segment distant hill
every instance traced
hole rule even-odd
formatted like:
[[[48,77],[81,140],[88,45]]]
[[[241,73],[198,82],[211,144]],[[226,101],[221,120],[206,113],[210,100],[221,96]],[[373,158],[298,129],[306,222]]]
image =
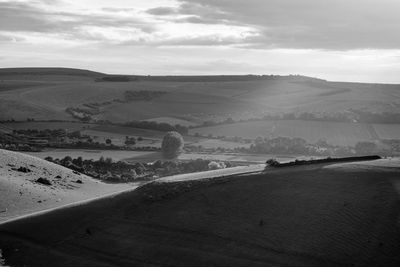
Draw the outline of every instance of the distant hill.
[[[32,67],[30,68],[0,68],[0,80],[2,77],[17,76],[15,75],[24,76],[78,76],[96,78],[105,81],[128,81],[129,78],[132,81],[140,81],[181,82],[201,82],[234,81],[246,81],[261,80],[284,79],[294,80],[298,81],[323,80],[306,76],[296,75],[281,76],[277,75],[176,75],[172,76],[168,75],[137,75],[115,74],[107,74],[83,69],[50,67]]]
[[[132,79],[147,81],[173,82],[235,82],[244,81],[277,80],[305,81],[323,81],[325,80],[305,76],[295,75],[279,76],[281,75],[199,75],[189,76],[191,75],[183,76],[153,76],[149,75],[147,76],[135,75],[131,75]]]
[[[66,68],[9,68],[0,70],[0,120],[26,120],[30,118],[37,120],[78,120],[89,116],[92,121],[98,120],[118,122],[126,122],[134,120],[151,120],[162,117],[170,118],[173,124],[177,119],[195,123],[207,121],[220,121],[231,118],[237,121],[252,118],[261,118],[267,114],[297,113],[310,112],[317,114],[331,114],[340,113],[353,114],[354,110],[379,113],[386,112],[396,114],[400,112],[400,85],[370,84],[331,82],[315,78],[296,75],[281,76],[269,75],[164,76],[121,75]],[[165,92],[150,99],[127,99],[127,91],[148,91]]]
[[[87,70],[70,68],[64,68],[42,67],[35,67],[33,68],[0,68],[0,79],[4,76],[8,76],[23,75],[21,76],[30,75],[35,76],[40,75],[60,75],[77,76],[94,77],[92,78],[103,76],[107,74]]]

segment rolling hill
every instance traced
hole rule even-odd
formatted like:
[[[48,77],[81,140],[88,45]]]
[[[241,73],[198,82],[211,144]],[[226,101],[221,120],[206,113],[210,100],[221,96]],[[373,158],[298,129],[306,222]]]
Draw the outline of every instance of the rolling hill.
[[[43,80],[47,81],[56,80],[67,81],[72,79],[78,79],[78,77],[85,78],[96,78],[101,77],[107,74],[81,69],[65,68],[34,67],[36,68],[0,68],[0,80],[36,80]]]
[[[123,123],[135,120],[146,120],[194,126],[199,125],[206,121],[222,121],[232,117],[235,121],[261,118],[266,115],[287,113],[298,114],[305,112],[328,115],[347,114],[351,118],[361,112],[372,114],[390,114],[391,118],[396,118],[396,114],[400,114],[400,85],[331,82],[314,78],[299,76],[258,76],[254,75],[234,76],[159,76],[111,75],[84,70],[57,68],[17,68],[15,69],[0,69],[0,121],[11,120],[24,121],[28,119],[45,120],[79,121],[86,113],[93,121],[104,120],[116,123]],[[399,123],[383,124],[384,119],[379,118],[365,124],[360,123],[321,121],[255,121],[205,128],[192,129],[191,133],[195,133],[243,137],[248,138],[277,136],[300,137],[312,142],[322,139],[336,145],[353,145],[360,141],[379,141],[383,139],[396,139],[400,134]],[[126,97],[133,93],[137,95],[146,92],[156,92],[150,98]],[[124,77],[128,80],[104,79],[104,77]]]
[[[120,121],[152,119],[162,116],[191,121],[231,118],[239,119],[277,112],[344,112],[353,109],[365,109],[371,112],[400,112],[400,85],[348,83],[330,82],[318,79],[300,76],[257,76],[253,75],[237,76],[127,76],[130,82],[117,82],[103,81],[101,77],[113,77],[111,75],[83,70],[56,68],[16,68],[14,69],[0,69],[0,120],[10,119],[23,120],[27,118],[44,119],[74,119],[65,111],[69,107],[82,107],[86,104],[112,102],[101,106],[94,118]],[[123,102],[125,91],[162,91],[167,93],[150,101]]]
[[[398,221],[400,197],[399,159],[384,159],[370,162],[314,165],[269,169],[263,174],[247,175],[196,181],[170,182],[166,179],[146,185],[134,191],[95,201],[88,204],[57,210],[53,212],[0,225],[0,246],[4,263],[19,266],[27,265],[38,266],[93,266],[305,266],[398,266],[400,262],[400,229]]]

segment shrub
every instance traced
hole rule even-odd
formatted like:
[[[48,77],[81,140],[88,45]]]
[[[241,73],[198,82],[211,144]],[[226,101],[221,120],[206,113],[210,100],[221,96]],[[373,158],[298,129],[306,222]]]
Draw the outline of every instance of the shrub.
[[[44,185],[51,185],[51,183],[48,179],[40,177],[40,178],[37,179],[36,182]]]
[[[161,149],[164,157],[168,159],[170,159],[177,158],[181,152],[182,152],[184,143],[183,138],[178,132],[172,131],[166,134],[163,139]]]
[[[273,166],[271,167],[277,166],[281,165],[280,164],[276,159],[270,159],[266,161],[266,164],[269,166]]]
[[[208,169],[210,170],[214,170],[226,168],[226,165],[222,162],[218,163],[218,162],[213,161],[208,164]]]

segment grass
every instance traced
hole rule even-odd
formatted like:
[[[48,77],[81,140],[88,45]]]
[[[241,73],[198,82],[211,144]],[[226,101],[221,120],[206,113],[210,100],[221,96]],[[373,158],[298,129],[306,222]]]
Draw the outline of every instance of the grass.
[[[4,123],[4,125],[8,127],[16,130],[27,129],[35,129],[39,130],[52,129],[64,129],[68,131],[75,131],[79,130],[88,129],[96,126],[97,125],[78,122],[19,122],[17,123]]]
[[[119,265],[190,265],[194,263],[198,266],[266,266],[270,265],[291,266],[397,266],[400,261],[400,232],[398,224],[399,195],[394,183],[398,183],[399,178],[395,170],[377,168],[366,171],[358,167],[351,171],[327,169],[319,166],[294,167],[270,171],[264,174],[241,176],[204,181],[173,183],[152,183],[133,192],[79,206],[0,226],[0,247],[8,249],[3,254],[8,264],[21,266],[29,263],[38,266],[56,263],[66,265],[87,265],[105,266],[110,264]]]
[[[400,137],[400,125],[390,124],[373,124],[373,127],[378,135],[381,139],[399,139]]]
[[[95,78],[102,74],[81,70],[59,69],[47,69],[47,75],[38,75],[44,69],[20,69],[4,75],[0,69],[0,78],[6,83],[13,83],[12,88],[20,88],[16,90],[0,91],[1,106],[3,107],[0,119],[14,118],[15,119],[25,119],[30,116],[37,119],[54,118],[62,119],[71,118],[64,113],[66,108],[88,103],[109,101],[117,98],[121,99],[126,90],[142,90],[165,91],[169,93],[150,102],[118,103],[105,107],[97,118],[119,121],[150,119],[156,119],[162,117],[187,120],[193,122],[210,119],[232,117],[236,119],[258,116],[271,112],[343,112],[351,108],[356,109],[364,108],[372,112],[388,111],[393,112],[400,112],[396,101],[400,96],[397,85],[380,85],[349,83],[339,83],[302,79],[285,78],[265,80],[229,81],[203,81],[195,82],[142,80],[133,82],[94,82]],[[30,79],[35,79],[42,84],[32,88]],[[35,75],[28,73],[33,71]]]
[[[187,127],[196,125],[196,123],[191,122],[187,120],[180,119],[171,117],[158,117],[150,119],[147,121],[153,121],[159,123],[167,123],[171,125],[176,125],[178,124],[182,126],[186,126]]]
[[[373,141],[376,134],[371,130],[375,129],[378,135],[378,138],[385,139],[388,137],[398,138],[400,135],[400,125],[394,125],[374,124],[371,129],[368,124],[356,123],[328,122],[314,121],[288,120],[270,121],[255,121],[221,125],[191,129],[189,133],[193,134],[198,133],[205,135],[211,134],[214,136],[236,136],[254,139],[259,136],[272,138],[280,136],[291,137],[291,138],[298,137],[302,138],[311,143],[315,143],[321,139],[325,139],[329,144],[344,146],[353,146],[360,141]]]

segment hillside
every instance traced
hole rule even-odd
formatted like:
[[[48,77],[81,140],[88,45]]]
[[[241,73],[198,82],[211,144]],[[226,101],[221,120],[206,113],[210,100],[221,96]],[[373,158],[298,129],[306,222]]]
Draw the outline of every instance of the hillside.
[[[60,266],[194,266],[398,266],[400,262],[400,229],[398,221],[400,190],[400,162],[397,158],[362,163],[326,164],[270,169],[263,174],[249,175],[198,181],[171,182],[167,180],[151,183],[137,190],[90,203],[0,225],[0,248],[6,264],[17,265],[50,266],[56,263]]]
[[[102,183],[82,174],[75,173],[71,170],[35,157],[20,153],[3,150],[0,149],[0,222],[35,212],[62,206],[68,204],[101,196],[133,188],[133,185],[114,185]],[[45,180],[38,180],[43,179],[48,180],[50,184],[46,184]]]
[[[89,109],[87,105],[95,104],[98,108],[90,110],[93,119],[119,121],[154,119],[161,117],[171,117],[171,122],[181,118],[189,123],[210,120],[221,120],[231,117],[237,120],[262,116],[269,113],[290,112],[339,113],[355,110],[365,110],[371,112],[400,112],[400,85],[328,82],[323,80],[300,76],[258,76],[254,75],[232,76],[125,76],[132,80],[128,82],[112,82],[99,79],[105,76],[110,77],[114,76],[90,71],[60,68],[19,68],[15,69],[0,69],[0,120],[10,119],[23,120],[28,118],[43,119],[74,119],[66,112],[67,108]],[[126,91],[155,91],[167,93],[148,101],[126,101],[125,96]]]
[[[0,68],[0,80],[5,80],[14,79],[21,80],[30,78],[34,80],[47,80],[51,77],[56,80],[62,77],[67,78],[73,79],[75,77],[84,77],[95,78],[107,75],[102,73],[86,70],[81,69],[65,68],[36,67],[34,68]]]
[[[257,137],[300,137],[311,143],[324,140],[333,145],[352,146],[361,141],[381,143],[385,139],[396,139],[400,134],[400,85],[331,82],[314,78],[299,76],[246,75],[238,76],[159,76],[111,75],[83,70],[59,68],[18,68],[16,69],[0,69],[0,121],[15,120],[20,121],[33,120],[92,121],[107,121],[115,123],[124,123],[136,120],[144,120],[195,127],[205,124],[233,120],[237,123],[190,129],[191,134],[237,137],[253,139]],[[284,114],[290,116],[284,120],[278,118]],[[294,120],[294,115],[305,115]],[[307,119],[307,113],[315,117]]]

